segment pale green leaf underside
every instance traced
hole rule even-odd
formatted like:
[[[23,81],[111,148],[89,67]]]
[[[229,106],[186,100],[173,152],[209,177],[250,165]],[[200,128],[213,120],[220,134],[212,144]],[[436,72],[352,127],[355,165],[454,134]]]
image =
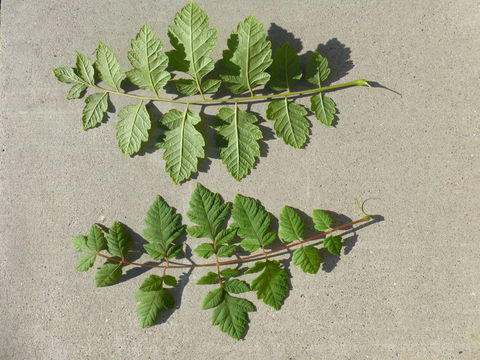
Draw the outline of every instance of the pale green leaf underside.
[[[310,122],[306,119],[307,111],[303,106],[289,101],[286,98],[282,100],[275,100],[270,102],[267,109],[267,119],[274,121],[274,128],[277,135],[283,139],[285,143],[299,149],[306,143],[309,132]]]
[[[333,220],[331,216],[325,211],[316,209],[317,210],[313,210],[312,217],[315,229],[319,231],[324,231],[329,229],[332,225],[333,224]]]
[[[155,259],[159,260],[168,257],[170,257],[168,253],[169,249],[174,246],[173,243],[185,230],[185,226],[180,223],[180,215],[175,212],[174,208],[170,207],[166,201],[161,197],[157,196],[147,213],[145,221],[146,227],[143,233],[144,238],[152,244],[145,244],[144,246],[148,253]]]
[[[77,52],[76,67],[76,69],[77,73],[82,80],[86,83],[91,85],[95,83],[94,76],[94,69],[92,64],[90,60],[86,56],[79,52]]]
[[[147,278],[136,293],[135,298],[138,303],[136,310],[142,327],[147,327],[155,324],[161,312],[170,309],[174,307],[174,299],[170,292],[162,287],[162,279],[158,276],[152,275],[148,278]]]
[[[118,116],[122,119],[117,123],[116,134],[119,146],[123,153],[130,156],[135,154],[140,150],[142,143],[148,140],[148,132],[151,127],[151,123],[149,115],[142,100],[138,105],[128,105],[119,111]]]
[[[187,95],[192,95],[201,92],[208,92],[204,89],[212,86],[202,86],[202,78],[214,69],[214,63],[210,55],[215,46],[217,38],[217,31],[214,29],[208,29],[209,24],[207,13],[192,1],[181,9],[176,15],[174,21],[175,25],[170,25],[168,33],[172,46],[175,48],[168,54],[171,60],[171,64],[175,70],[183,71],[192,76],[193,80],[192,86],[177,86],[178,90]]]
[[[60,82],[67,83],[77,83],[84,84],[84,82],[77,74],[73,68],[69,67],[61,67],[57,68],[54,68],[53,71],[55,76]]]
[[[294,264],[300,267],[304,272],[313,274],[317,273],[320,267],[322,260],[320,253],[318,249],[312,246],[303,246],[294,251],[292,258]]]
[[[193,126],[201,121],[199,114],[187,110],[183,112],[173,109],[163,116],[161,122],[170,129],[166,131],[161,147],[165,149],[163,157],[166,162],[166,169],[169,173],[173,181],[177,184],[188,179],[191,175],[197,171],[198,165],[198,159],[205,156],[204,150],[205,142],[200,132]]]
[[[77,252],[88,251],[89,251],[89,248],[87,246],[87,237],[84,235],[79,235],[71,239],[72,245]]]
[[[263,25],[251,15],[242,22],[238,24],[236,33],[233,33],[228,43],[229,49],[224,52],[223,60],[229,72],[221,77],[226,86],[234,93],[241,93],[247,90],[251,91],[255,86],[265,84],[269,81],[270,75],[265,71],[272,64],[271,42],[267,40]]]
[[[87,88],[87,85],[81,84],[74,84],[70,90],[69,91],[66,98],[69,100],[75,99],[79,98],[83,96],[83,94]]]
[[[279,236],[283,241],[288,242],[296,241],[301,239],[303,235],[304,231],[304,225],[303,221],[298,213],[292,208],[286,205],[282,210],[280,215],[279,228]]]
[[[83,129],[86,130],[95,127],[103,121],[106,112],[108,108],[108,93],[107,92],[103,93],[97,93],[89,95],[85,100],[85,105],[83,111],[82,117]]]
[[[288,42],[286,42],[281,46],[275,52],[270,70],[271,77],[270,80],[269,85],[273,90],[278,91],[289,90],[294,85],[295,85],[302,76],[302,70],[300,66],[300,59],[294,48],[290,46]]]
[[[274,309],[279,310],[287,296],[289,291],[289,287],[288,280],[290,276],[286,270],[281,268],[280,263],[276,261],[269,260],[258,277],[253,280],[251,284],[251,289],[257,293],[257,298],[263,300],[265,304],[273,307]]]
[[[129,79],[137,86],[142,89],[151,91],[158,95],[159,91],[164,87],[170,78],[170,74],[166,69],[168,65],[168,58],[162,49],[162,42],[146,23],[139,31],[135,38],[131,42],[132,50],[128,52],[128,58],[131,64],[134,68],[126,73]]]
[[[132,239],[130,235],[123,226],[120,222],[117,221],[112,224],[106,237],[108,249],[109,253],[113,255],[121,258],[125,258],[132,245]]]
[[[116,56],[109,47],[104,44],[101,41],[96,51],[96,62],[95,64],[99,73],[100,77],[105,83],[119,91],[121,83],[125,77],[125,74],[121,70]]]
[[[122,275],[122,264],[118,263],[114,263],[106,262],[97,272],[95,277],[96,287],[102,287],[112,285],[118,282]]]
[[[317,52],[318,51],[313,51],[311,56],[307,64],[306,73],[306,80],[310,83],[315,86],[321,87],[321,83],[327,79],[330,73],[330,70],[328,66],[328,60]]]
[[[248,174],[253,167],[260,154],[260,147],[258,141],[263,138],[260,128],[256,125],[257,119],[254,114],[246,111],[240,110],[236,105],[234,109],[224,107],[219,110],[218,117],[225,125],[218,126],[218,132],[227,145],[221,147],[220,154],[222,161],[226,165],[229,172],[236,180],[240,180]]]
[[[322,94],[317,94],[311,97],[311,109],[315,114],[316,118],[326,126],[331,126],[335,118],[335,115],[337,111],[335,103],[332,99]]]
[[[248,312],[256,311],[254,305],[248,300],[232,296],[226,293],[221,303],[214,309],[212,319],[212,324],[219,326],[221,331],[226,333],[233,338],[239,340],[245,335],[249,321]]]

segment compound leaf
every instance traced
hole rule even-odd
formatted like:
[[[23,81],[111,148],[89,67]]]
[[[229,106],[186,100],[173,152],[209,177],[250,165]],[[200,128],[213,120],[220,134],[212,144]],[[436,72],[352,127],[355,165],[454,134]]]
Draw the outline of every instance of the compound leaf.
[[[95,65],[99,73],[100,77],[105,83],[119,91],[121,83],[125,77],[125,74],[122,73],[116,56],[108,46],[101,42],[99,42],[99,45],[96,51],[96,61]]]
[[[217,236],[219,226],[226,220],[230,213],[231,204],[227,201],[226,204],[220,194],[212,192],[200,184],[197,184],[193,192],[189,203],[190,209],[187,213],[187,215],[191,221],[198,225],[189,228],[189,233],[196,237],[205,237],[215,241]]]
[[[95,81],[94,78],[94,69],[92,64],[90,60],[84,55],[79,52],[77,52],[76,66],[76,70],[78,75],[86,84],[93,85]]]
[[[85,105],[83,111],[82,117],[83,129],[86,130],[95,127],[103,121],[105,114],[108,108],[108,93],[107,92],[103,93],[97,93],[89,95],[85,100]]]
[[[208,272],[208,273],[199,279],[196,284],[201,285],[205,285],[216,284],[220,282],[219,277],[217,273],[212,272]]]
[[[99,270],[98,268],[95,278],[96,286],[101,287],[108,286],[116,283],[121,278],[122,274],[122,264],[118,263],[106,262]]]
[[[248,300],[232,296],[226,293],[221,303],[213,310],[212,323],[214,325],[219,325],[220,329],[233,338],[239,340],[245,335],[249,321],[248,312],[252,312],[255,311],[255,306]]]
[[[139,302],[136,309],[142,328],[147,327],[155,324],[161,312],[170,309],[174,308],[174,298],[168,290],[163,288],[162,278],[156,275],[152,275],[146,279],[137,291],[134,298]]]
[[[330,73],[330,70],[328,66],[328,60],[319,53],[317,51],[313,51],[311,56],[307,64],[306,73],[306,80],[310,83],[315,86],[321,87],[321,83],[327,79]]]
[[[263,206],[254,199],[237,194],[234,201],[232,212],[232,216],[234,220],[234,226],[238,228],[237,234],[244,240],[239,244],[247,251],[252,252],[263,246],[267,245],[270,235],[266,236],[270,225],[271,218],[269,213],[265,210]]]
[[[270,80],[269,85],[273,90],[278,91],[289,90],[302,76],[302,70],[300,66],[300,59],[295,50],[288,42],[284,42],[275,52],[270,70],[271,77]]]
[[[331,216],[326,212],[325,211],[316,209],[317,210],[313,210],[312,220],[313,220],[314,225],[315,229],[319,231],[323,231],[327,230],[332,226],[333,222],[333,220]]]
[[[157,196],[147,213],[147,216],[145,220],[146,228],[143,233],[146,240],[152,244],[145,244],[144,247],[151,257],[157,260],[160,260],[164,258],[171,258],[179,254],[168,253],[171,249],[178,245],[179,247],[183,244],[173,244],[174,241],[179,238],[185,229],[185,225],[182,225],[180,221],[180,215],[176,213],[174,208],[170,207],[166,201],[161,197]]]
[[[86,245],[90,251],[97,252],[101,251],[102,250],[107,249],[107,242],[103,232],[98,225],[94,224],[90,227],[90,231],[88,235]]]
[[[218,127],[218,133],[225,144],[220,147],[220,155],[229,172],[236,180],[240,180],[248,174],[253,167],[256,161],[260,156],[260,147],[258,141],[263,138],[260,128],[256,125],[257,119],[254,114],[246,111],[240,110],[236,105],[234,109],[228,108],[220,108],[217,118],[221,120],[223,124]]]
[[[125,258],[132,245],[132,239],[129,233],[128,233],[120,222],[117,221],[112,224],[106,237],[108,249],[109,253],[113,255],[121,258]]]
[[[324,248],[325,248],[332,254],[338,256],[340,256],[340,254],[342,246],[342,240],[341,236],[329,236],[324,239],[323,244]]]
[[[136,154],[140,149],[142,142],[148,141],[148,132],[151,126],[151,123],[149,115],[142,100],[138,105],[128,105],[124,107],[119,111],[118,115],[122,120],[117,123],[116,134],[119,146],[123,153],[130,156]]]
[[[289,273],[284,269],[283,269],[278,261],[268,260],[265,263],[262,273],[251,282],[251,289],[257,293],[257,298],[263,300],[265,304],[272,306],[274,309],[279,310],[288,294],[289,288],[288,280],[290,277]]]
[[[165,132],[165,137],[160,146],[165,149],[163,157],[166,162],[166,169],[169,173],[173,181],[177,184],[190,178],[191,174],[197,171],[198,163],[198,159],[205,156],[204,150],[205,142],[200,132],[193,126],[201,121],[199,114],[191,112],[187,108],[183,113],[175,109],[170,110],[162,118],[161,123],[169,129]]]
[[[126,73],[131,82],[142,89],[152,91],[158,96],[159,90],[163,88],[171,77],[169,72],[165,70],[168,65],[168,58],[162,49],[162,42],[146,23],[139,31],[135,38],[131,42],[132,50],[128,52],[128,58],[131,64],[134,68]]]
[[[306,118],[307,110],[302,106],[293,102],[289,102],[286,98],[281,100],[275,100],[270,102],[267,109],[267,119],[274,121],[274,128],[277,135],[283,139],[285,143],[294,147],[295,148],[299,148],[306,143],[309,132],[310,123]]]
[[[307,273],[316,274],[320,267],[321,261],[322,263],[322,258],[318,249],[312,246],[302,246],[294,251],[292,259],[294,264],[300,267],[303,271]]]
[[[77,271],[84,272],[91,268],[94,264],[96,259],[96,255],[91,253],[85,253],[81,255],[77,265],[76,268]]]
[[[210,83],[202,83],[202,78],[214,69],[214,63],[210,55],[215,46],[217,38],[217,31],[214,29],[208,29],[208,16],[203,9],[193,2],[190,2],[181,9],[176,15],[174,19],[175,25],[169,26],[168,36],[174,49],[168,53],[171,66],[176,70],[185,72],[192,76],[193,80],[180,79],[176,81],[177,90],[186,95],[192,95],[211,91],[215,86]]]
[[[299,240],[302,238],[304,231],[304,223],[299,214],[292,208],[286,205],[282,210],[280,215],[279,228],[279,235],[282,240],[286,242],[290,242]]]
[[[322,122],[322,123],[328,127],[330,127],[335,119],[335,115],[337,111],[335,103],[332,99],[322,94],[317,94],[311,97],[311,109],[315,114],[316,118]]]
[[[252,93],[254,86],[265,84],[269,81],[270,76],[265,70],[270,66],[272,62],[271,42],[267,38],[262,24],[251,15],[237,25],[237,32],[232,34],[228,42],[228,49],[223,52],[223,61],[228,72],[220,77],[232,93],[238,94],[248,90]]]

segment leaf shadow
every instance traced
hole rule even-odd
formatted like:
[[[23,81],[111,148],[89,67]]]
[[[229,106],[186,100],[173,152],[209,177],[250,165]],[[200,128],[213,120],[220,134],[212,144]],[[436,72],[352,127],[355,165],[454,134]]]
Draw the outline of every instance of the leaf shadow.
[[[341,42],[336,38],[332,38],[325,43],[318,45],[317,50],[320,54],[327,58],[330,65],[331,71],[330,75],[325,82],[324,85],[328,85],[339,80],[347,75],[354,68],[354,64],[351,58],[351,49]]]

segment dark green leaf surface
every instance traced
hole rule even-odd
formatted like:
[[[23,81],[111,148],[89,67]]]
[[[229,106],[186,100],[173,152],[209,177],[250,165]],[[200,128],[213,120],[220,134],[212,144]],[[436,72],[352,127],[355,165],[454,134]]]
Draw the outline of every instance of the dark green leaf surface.
[[[98,252],[102,250],[107,249],[107,242],[103,232],[98,225],[94,224],[90,227],[90,231],[88,235],[86,244],[89,250],[94,252]]]
[[[132,245],[132,240],[130,234],[128,233],[120,222],[114,222],[110,228],[108,233],[106,237],[108,248],[109,253],[113,255],[121,258],[125,258]]]
[[[147,278],[136,293],[135,298],[138,303],[136,310],[142,327],[147,327],[155,324],[161,312],[174,308],[174,298],[168,290],[163,288],[162,282],[162,278],[156,275],[152,275],[148,278]]]
[[[224,283],[224,288],[227,292],[237,294],[247,292],[251,290],[249,284],[244,281],[236,279],[232,279],[227,281]]]
[[[316,274],[319,270],[322,259],[320,253],[318,249],[312,246],[302,246],[294,251],[292,259],[294,264],[300,267],[303,271],[307,273]]]
[[[324,248],[325,248],[332,254],[338,256],[340,256],[340,254],[342,246],[342,240],[341,236],[329,236],[324,239],[323,244]]]
[[[99,269],[98,269],[95,277],[96,287],[102,287],[112,285],[118,282],[122,275],[122,264],[118,263],[107,262]]]
[[[242,274],[242,273],[240,270],[232,268],[226,268],[222,270],[221,269],[220,274],[222,277],[227,279],[232,277],[236,277]]]
[[[219,325],[220,329],[233,338],[239,340],[245,335],[249,321],[248,312],[252,312],[255,311],[255,306],[248,300],[232,296],[228,294],[225,294],[223,301],[214,309],[212,319],[212,325]]]
[[[215,284],[219,283],[219,279],[218,274],[217,274],[213,272],[208,272],[207,274],[200,278],[197,282],[198,285],[206,285]]]
[[[313,210],[312,220],[313,220],[314,225],[315,229],[319,231],[323,231],[327,230],[332,226],[333,222],[333,220],[331,216],[326,212],[322,210]]]
[[[290,90],[293,85],[295,85],[302,76],[302,70],[300,66],[300,59],[295,50],[288,42],[284,42],[275,52],[270,70],[271,77],[269,84],[270,88],[276,91]]]
[[[223,300],[226,294],[223,288],[220,287],[207,293],[207,294],[203,302],[202,309],[209,309],[218,306]]]
[[[267,110],[267,119],[274,121],[274,128],[277,136],[282,137],[285,143],[294,147],[295,148],[300,148],[306,143],[309,132],[310,124],[306,117],[308,112],[303,106],[289,101],[286,98],[281,100],[274,100],[269,103]]]
[[[289,273],[284,269],[283,269],[278,261],[268,260],[265,265],[261,274],[252,281],[251,285],[251,289],[257,293],[257,298],[263,300],[265,304],[272,306],[274,309],[279,310],[287,296],[289,291],[289,285],[288,280],[290,277]]]
[[[81,255],[81,256],[76,267],[76,270],[82,272],[86,271],[91,268],[94,264],[96,259],[96,255],[91,253],[85,253]]]
[[[307,64],[306,73],[306,80],[314,86],[321,87],[321,83],[327,79],[330,73],[330,70],[328,66],[328,62],[326,58],[321,55],[316,51],[313,51],[311,56]]]
[[[282,210],[280,215],[279,228],[279,236],[283,241],[288,242],[296,241],[301,239],[303,235],[304,231],[304,225],[303,221],[298,213],[292,208],[286,205]]]
[[[203,258],[208,258],[215,254],[215,251],[212,244],[208,243],[203,243],[194,249],[194,252],[199,256]]]

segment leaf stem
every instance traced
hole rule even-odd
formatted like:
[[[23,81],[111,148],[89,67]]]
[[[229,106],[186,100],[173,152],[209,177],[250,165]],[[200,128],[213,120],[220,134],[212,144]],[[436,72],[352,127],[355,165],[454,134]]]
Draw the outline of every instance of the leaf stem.
[[[197,264],[186,264],[172,265],[167,262],[167,265],[162,265],[130,262],[117,258],[106,255],[102,253],[98,252],[95,254],[111,261],[127,265],[133,265],[148,268],[180,268],[184,269],[188,268],[207,267],[217,267],[218,272],[221,265],[226,265],[238,263],[242,263],[249,260],[257,258],[268,258],[269,255],[283,251],[296,246],[304,244],[304,243],[316,240],[334,232],[348,228],[356,224],[369,221],[373,218],[369,216],[365,216],[361,218],[341,225],[306,239],[299,241],[268,251],[225,261],[217,261],[213,263]]]
[[[133,94],[104,88],[97,85],[88,84],[88,86],[101,91],[107,92],[112,94],[121,95],[138,99],[174,103],[200,105],[215,105],[225,103],[232,103],[256,101],[277,98],[308,95],[314,93],[324,92],[353,86],[370,86],[366,80],[362,79],[358,79],[350,82],[333,85],[312,89],[275,94],[265,95],[259,95],[255,96],[252,91],[251,96],[225,99],[214,99],[192,100],[178,100],[166,98],[142,96]]]

